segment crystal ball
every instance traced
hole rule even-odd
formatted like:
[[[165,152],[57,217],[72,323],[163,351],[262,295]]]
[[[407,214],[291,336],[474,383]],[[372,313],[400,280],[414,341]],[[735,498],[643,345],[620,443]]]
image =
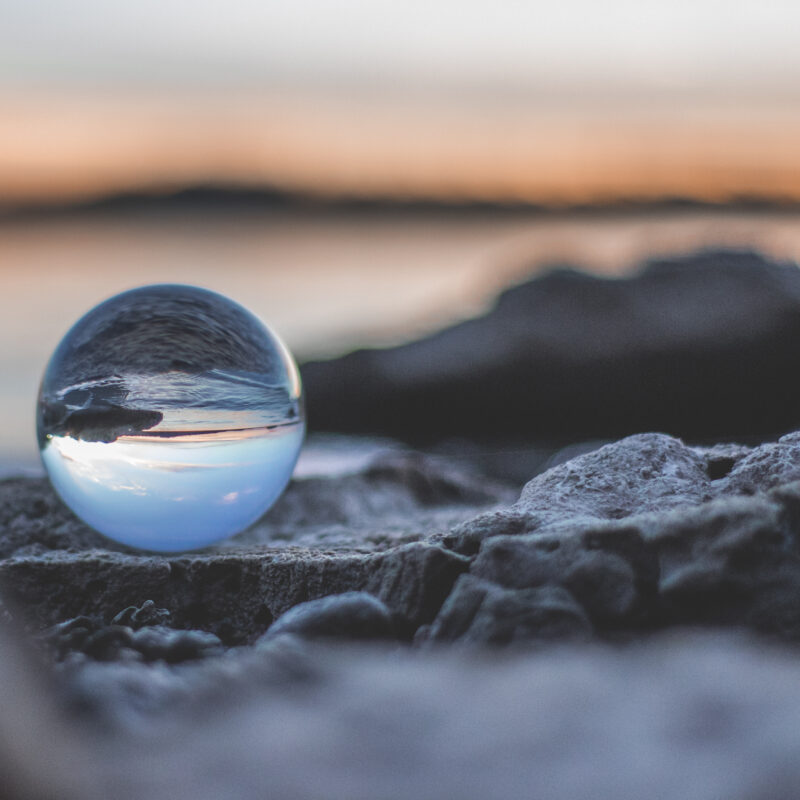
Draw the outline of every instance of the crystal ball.
[[[301,384],[296,364],[282,341],[251,312],[220,294],[191,286],[157,284],[121,293],[94,307],[65,334],[46,368],[38,399],[37,427],[41,458],[55,490],[76,515],[108,538],[136,548],[167,552],[200,548],[244,530],[270,508],[287,485],[299,454],[305,430]]]

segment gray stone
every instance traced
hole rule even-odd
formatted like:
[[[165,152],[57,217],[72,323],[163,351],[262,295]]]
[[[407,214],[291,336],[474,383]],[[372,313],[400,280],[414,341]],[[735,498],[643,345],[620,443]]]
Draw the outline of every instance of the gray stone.
[[[474,515],[475,509],[511,501],[515,493],[510,488],[449,460],[406,451],[381,454],[352,473],[310,477],[293,482],[269,513],[249,530],[223,544],[222,548],[239,549],[256,545],[307,547],[313,549],[348,551],[381,551],[391,546],[418,540],[430,532],[445,530]]]
[[[544,521],[570,514],[573,518],[618,519],[637,513],[666,510],[680,505],[698,503],[709,498],[708,480],[702,461],[680,441],[666,435],[650,433],[632,436],[562,464],[531,480],[524,488],[517,505],[529,515],[538,515]]]
[[[578,616],[586,621],[584,626],[601,636],[636,630],[643,625],[656,626],[656,599],[659,570],[657,550],[647,540],[635,517],[630,523],[583,524],[571,529],[557,528],[551,533],[491,537],[485,541],[470,570],[471,574],[496,587],[523,593],[529,590],[558,592],[563,597],[568,597]],[[458,617],[472,612],[457,609],[458,602],[472,603],[470,599],[454,590],[431,629],[429,637],[436,639],[448,615]]]
[[[113,622],[108,611],[150,602],[171,613],[158,624],[213,634],[228,646],[254,642],[279,616],[298,604],[348,592],[366,592],[387,605],[398,636],[411,639],[421,626],[429,626],[417,639],[449,636],[450,619],[473,619],[477,589],[468,582],[453,590],[459,576],[466,572],[492,585],[474,631],[463,635],[488,642],[523,641],[525,629],[536,640],[535,624],[519,625],[511,636],[494,608],[515,608],[514,615],[539,614],[540,599],[549,592],[570,600],[597,637],[618,637],[677,624],[741,625],[793,640],[798,639],[798,549],[792,527],[800,518],[798,495],[784,480],[800,475],[800,448],[792,437],[751,449],[737,444],[695,449],[662,434],[640,434],[588,452],[530,480],[514,504],[475,514],[482,504],[509,496],[507,491],[437,459],[393,453],[353,473],[298,481],[280,506],[247,536],[199,554],[150,556],[96,547],[80,549],[85,533],[38,481],[5,482],[10,533],[0,544],[11,555],[0,561],[0,578],[10,596],[23,604],[34,627],[45,628],[81,616],[97,621],[95,657],[114,657],[115,648],[131,649],[119,633],[97,631]],[[47,539],[47,522],[56,522],[63,515],[60,533]],[[85,652],[85,643],[76,640],[57,649]],[[297,541],[271,536],[294,527]],[[133,610],[115,626],[136,626]],[[36,548],[22,544],[27,525]]]
[[[667,436],[650,434],[630,437],[557,466],[527,483],[518,502],[508,509],[490,512],[458,527],[442,539],[447,546],[474,557],[469,573],[502,589],[519,591],[552,586],[569,593],[599,637],[633,636],[640,632],[679,624],[747,627],[772,636],[800,642],[800,545],[796,531],[800,525],[800,452],[796,435],[752,449],[737,444],[693,449]],[[452,621],[467,618],[474,613],[474,596],[454,590],[425,637],[447,640]]]
[[[168,624],[170,616],[168,609],[157,608],[155,604],[152,600],[147,600],[140,607],[134,606],[128,606],[112,618],[111,623],[117,625],[124,625],[134,630],[150,625]]]
[[[17,645],[3,630],[0,666],[4,713],[0,722],[0,761],[4,766],[3,794],[11,800],[111,797],[122,800],[168,797],[172,800],[257,800],[267,791],[276,797],[364,800],[377,797],[483,800],[533,796],[546,800],[592,797],[598,800],[635,800],[655,793],[665,800],[782,800],[795,794],[800,781],[800,668],[795,654],[739,637],[680,634],[625,648],[575,645],[493,659],[451,653],[300,646],[288,635],[261,649],[246,648],[219,658],[181,665],[89,662],[71,675],[69,692],[88,701],[83,712],[105,710],[102,727],[89,727],[60,717],[46,688],[32,680],[29,662],[19,667]]]
[[[704,458],[678,440],[662,434],[638,434],[601,448],[559,465],[536,477],[526,484],[518,501],[509,508],[491,512],[461,525],[445,538],[447,545],[459,552],[473,554],[485,537],[532,532],[566,524],[572,527],[601,520],[621,519],[636,513],[667,510],[678,506],[696,504],[712,498],[712,492]]]
[[[0,584],[12,605],[0,604],[1,794],[15,800],[110,797],[115,800],[289,797],[293,798],[561,798],[783,800],[800,787],[800,666],[800,433],[755,447],[731,443],[700,447],[652,432],[598,447],[596,440],[561,452],[517,494],[453,461],[381,444],[381,457],[367,462],[363,446],[347,468],[295,480],[270,513],[241,536],[202,552],[167,556],[136,553],[103,539],[73,517],[42,479],[0,481]],[[341,395],[332,411],[367,427],[387,418],[399,429],[411,418],[437,437],[467,422],[487,435],[549,433],[590,431],[593,437],[661,418],[669,430],[698,427],[706,436],[741,419],[782,427],[800,407],[794,372],[800,282],[795,269],[742,255],[715,255],[650,268],[632,281],[600,281],[564,272],[507,294],[493,316],[392,353],[343,359],[318,369],[364,392],[352,405]],[[25,656],[8,619],[27,625],[51,674],[37,681],[36,654]],[[347,645],[342,639],[381,639],[384,645]]]
[[[778,442],[764,444],[736,460],[725,477],[718,482],[717,494],[753,494],[759,491],[764,491],[780,485],[800,480],[800,438],[797,434],[781,437]]]
[[[704,461],[706,472],[710,480],[717,481],[727,476],[737,463],[751,453],[752,448],[747,446],[735,443],[723,443],[707,447],[693,447],[692,450]]]
[[[389,611],[385,604],[365,592],[349,592],[342,594],[328,596],[296,605],[287,611],[272,624],[259,642],[269,641],[279,635],[294,634],[310,639],[329,638],[356,640],[390,639],[394,636],[394,625]]]
[[[616,554],[586,547],[578,537],[561,541],[553,537],[527,536],[523,537],[497,537],[489,540],[474,563],[471,572],[476,575],[504,586],[519,589],[558,584],[571,591],[582,603],[591,618],[601,621],[617,620],[630,615],[637,601],[634,570],[627,561]]]
[[[448,530],[454,524],[474,516],[476,509],[512,500],[513,490],[448,460],[406,451],[379,455],[353,472],[294,480],[272,509],[247,531],[207,551],[217,553],[226,550],[242,551],[289,546],[348,552],[382,551],[392,546],[418,540],[431,532]],[[0,481],[0,559],[43,555],[51,551],[82,552],[93,550],[134,554],[133,550],[103,537],[82,523],[60,502],[46,478],[11,478]],[[344,446],[335,443],[337,456]],[[325,441],[316,450],[325,451]]]
[[[300,602],[350,591],[366,591],[381,599],[397,617],[402,631],[410,632],[433,619],[458,575],[467,569],[469,560],[432,543],[417,542],[392,548],[382,553],[329,553],[299,549],[289,549],[167,557],[145,557],[95,550],[82,553],[52,553],[45,557],[10,558],[0,562],[0,581],[6,593],[26,610],[28,619],[37,627],[45,627],[75,616],[103,616],[108,610],[139,604],[146,598],[171,611],[171,626],[204,630],[219,636],[227,645],[254,641],[277,616]]]
[[[502,588],[494,583],[471,575],[460,577],[435,622],[427,628],[418,641],[456,642],[464,644],[493,645],[530,645],[588,637],[593,629],[582,608],[565,588],[546,584],[539,587],[516,590]]]
[[[172,664],[220,653],[222,649],[221,641],[213,634],[194,630],[176,630],[158,624],[158,618],[145,625],[140,618],[135,628],[118,621],[130,618],[129,608],[114,617],[111,624],[106,624],[98,617],[81,616],[56,624],[38,636],[59,659],[72,658],[79,654],[103,661],[134,658],[144,661],[162,660]]]
[[[800,557],[793,515],[779,493],[717,500],[694,509],[669,515],[652,523],[649,535],[659,559],[658,611],[654,624],[692,624],[748,626],[760,631],[800,642]],[[798,488],[794,483],[794,498]]]

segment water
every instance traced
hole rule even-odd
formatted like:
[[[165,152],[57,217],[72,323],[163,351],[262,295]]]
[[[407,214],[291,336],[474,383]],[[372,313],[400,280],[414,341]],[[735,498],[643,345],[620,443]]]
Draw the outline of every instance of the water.
[[[619,276],[647,257],[718,245],[758,247],[771,256],[800,260],[800,214],[796,212],[723,210],[545,215],[338,215],[287,213],[157,213],[121,216],[74,215],[0,224],[0,407],[0,475],[34,471],[39,463],[35,432],[35,398],[46,361],[81,310],[133,286],[164,281],[202,285],[228,296],[244,299],[250,309],[281,331],[293,353],[306,358],[340,354],[354,347],[393,344],[422,336],[465,318],[485,312],[498,292],[556,262],[573,263],[605,276]]]
[[[122,293],[96,307],[77,322],[60,343],[47,368],[39,396],[37,429],[42,461],[57,492],[78,516],[107,537],[134,547],[159,551],[197,549],[243,530],[270,508],[286,486],[298,457],[304,434],[302,394],[295,362],[280,340],[244,308],[215,293],[187,286],[154,286]]]

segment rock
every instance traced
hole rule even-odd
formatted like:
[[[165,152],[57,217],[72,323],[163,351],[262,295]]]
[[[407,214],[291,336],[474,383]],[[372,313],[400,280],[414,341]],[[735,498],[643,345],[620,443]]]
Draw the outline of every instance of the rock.
[[[365,800],[378,797],[480,800],[531,797],[548,800],[590,797],[594,800],[639,800],[646,795],[671,800],[780,800],[793,796],[800,781],[800,667],[794,654],[743,639],[682,634],[620,649],[575,645],[497,659],[448,654],[317,647],[306,651],[305,659],[269,651],[221,665],[212,660],[159,672],[177,695],[147,726],[120,731],[104,740],[105,769],[112,775],[107,794],[119,800],[168,797],[174,800],[256,800],[267,790],[272,796],[327,800]],[[130,670],[118,665],[95,665],[95,673]]]
[[[603,622],[630,616],[637,601],[636,575],[630,563],[615,553],[587,546],[584,539],[565,537],[563,541],[556,537],[525,536],[521,537],[496,537],[488,541],[470,569],[473,574],[503,586],[520,589],[558,585],[579,599],[591,618]]]
[[[309,477],[293,482],[276,504],[260,522],[222,546],[238,549],[244,546],[267,544],[273,547],[283,544],[330,550],[384,550],[388,546],[416,541],[429,531],[447,529],[457,521],[469,518],[477,507],[494,505],[513,499],[515,492],[506,486],[449,460],[406,451],[380,454],[357,470],[342,474]]]
[[[666,435],[649,433],[632,436],[564,463],[531,480],[523,490],[517,506],[531,516],[536,516],[543,521],[563,518],[568,513],[572,518],[619,519],[635,513],[666,510],[680,505],[697,503],[710,498],[709,481],[703,461],[680,441]]]
[[[766,444],[736,460],[720,483],[718,491],[722,493],[737,494],[752,494],[795,481],[800,480],[800,437],[797,433],[781,437],[778,442]]]
[[[269,641],[282,634],[295,634],[309,639],[326,638],[357,640],[387,639],[394,637],[394,627],[388,607],[376,598],[364,592],[349,592],[341,594],[328,596],[296,605],[286,612],[273,623],[259,642]]]
[[[701,455],[674,438],[659,434],[639,434],[606,446],[559,465],[532,479],[524,488],[518,501],[509,508],[494,511],[463,524],[443,541],[458,552],[473,554],[486,536],[532,532],[561,524],[576,525],[606,519],[621,519],[635,513],[664,510],[683,505],[691,505],[710,499],[712,494],[705,460]]]
[[[630,437],[557,466],[527,483],[517,503],[507,509],[482,514],[443,537],[442,543],[472,558],[469,574],[505,591],[554,590],[568,593],[600,638],[626,636],[674,625],[742,626],[791,641],[800,641],[800,541],[794,531],[800,519],[800,447],[796,435],[751,450],[738,445],[691,449],[669,436],[650,434]],[[449,641],[452,627],[475,614],[475,592],[458,591],[458,586],[471,586],[463,576],[426,633],[427,639]],[[496,622],[497,637],[504,635],[501,621]],[[538,642],[538,634],[531,628],[531,643]]]
[[[17,479],[0,482],[0,582],[27,612],[30,624],[38,630],[84,616],[102,627],[111,624],[134,629],[152,621],[174,628],[209,632],[231,646],[256,640],[278,616],[299,603],[349,591],[367,591],[388,605],[402,636],[410,638],[418,626],[431,622],[459,574],[468,568],[468,560],[434,542],[424,541],[430,533],[440,533],[483,508],[512,497],[507,488],[447,462],[411,453],[393,452],[379,456],[356,471],[295,481],[266,517],[243,535],[198,554],[165,556],[136,553],[89,530],[58,501],[46,480]],[[115,621],[108,613],[126,609]]]
[[[693,452],[702,458],[705,465],[705,471],[711,481],[717,481],[727,476],[736,464],[751,452],[753,448],[734,443],[725,443],[707,447],[692,447]]]
[[[163,420],[162,412],[140,409],[131,409],[112,404],[89,409],[81,409],[70,412],[64,404],[54,404],[43,401],[40,410],[43,425],[49,434],[65,435],[86,441],[111,443],[121,436],[136,434],[154,427]]]
[[[178,663],[214,654],[222,649],[219,639],[212,634],[199,631],[174,630],[160,626],[149,627],[138,631],[134,631],[124,626],[111,625],[102,627],[90,634],[76,647],[77,642],[72,637],[69,642],[72,654],[77,650],[94,659],[104,661],[114,661],[123,658],[139,658],[144,661],[164,660],[168,663]]]
[[[115,616],[110,625],[95,617],[80,616],[60,623],[43,632],[39,638],[61,659],[81,654],[102,661],[134,658],[145,661],[163,660],[169,663],[178,663],[222,652],[221,641],[212,634],[194,630],[173,630],[157,623],[164,617],[150,617],[152,621],[145,623],[140,614],[136,628],[123,624],[121,620],[136,619],[135,613],[131,614],[129,608]],[[142,607],[148,611],[148,603],[153,606],[151,600]]]
[[[102,628],[102,624],[95,618],[84,616],[79,616],[59,623],[42,632],[39,638],[46,643],[58,659],[62,659],[71,652],[83,652],[88,640]]]
[[[468,567],[468,560],[435,544],[418,542],[372,554],[323,552],[307,550],[225,552],[191,556],[147,557],[93,550],[82,553],[52,553],[45,557],[10,558],[0,562],[0,581],[9,595],[22,607],[35,627],[44,627],[74,616],[101,616],[108,609],[141,603],[144,596],[171,610],[171,626],[204,630],[219,636],[227,645],[254,641],[281,613],[306,600],[349,591],[366,591],[380,598],[399,619],[404,630],[411,632],[434,617],[458,575]],[[74,591],[75,587],[86,587],[85,591]]]
[[[168,623],[170,616],[170,612],[166,609],[157,608],[152,600],[147,600],[140,607],[134,606],[128,606],[111,619],[111,625],[124,625],[134,630],[149,625],[156,625]]]
[[[426,439],[470,432],[478,449],[504,434],[517,439],[547,438],[532,460],[551,467],[516,492],[465,467],[469,459],[403,451],[398,443],[354,447],[346,468],[304,473],[256,526],[220,546],[181,555],[148,555],[113,544],[77,521],[42,479],[0,481],[0,701],[0,794],[13,800],[112,797],[118,800],[286,797],[365,798],[631,798],[769,800],[795,796],[800,777],[800,666],[800,433],[754,447],[730,443],[694,447],[663,433],[638,434],[601,446],[597,439],[651,422],[663,430],[760,433],[796,420],[800,390],[793,379],[800,282],[796,269],[743,254],[707,254],[670,264],[654,264],[631,280],[605,281],[562,271],[505,294],[496,312],[420,343],[307,367],[313,419]],[[26,625],[39,649],[25,655],[11,622]],[[594,439],[551,454],[556,442],[588,432]],[[50,670],[49,681],[37,679],[37,655]],[[333,460],[349,448],[340,437]]]
[[[19,649],[1,630],[0,693],[4,694],[0,741],[4,796],[12,800],[111,797],[121,800],[169,797],[173,800],[256,800],[267,786],[275,796],[333,800],[377,797],[481,800],[533,796],[547,800],[590,797],[600,800],[639,800],[645,790],[667,800],[779,800],[792,796],[799,781],[800,668],[795,654],[740,637],[678,633],[624,649],[582,644],[521,653],[502,659],[471,658],[453,653],[298,646],[294,637],[279,637],[267,646],[182,665],[89,662],[72,673],[67,687],[73,704],[85,698],[84,714],[104,712],[102,728],[63,719],[54,709],[45,686],[31,691],[31,670],[13,665]]]
[[[91,549],[110,545],[109,541],[85,525],[70,512],[55,494],[49,481],[45,478],[8,478],[0,482],[0,558],[39,556],[51,551],[84,552]]]
[[[639,630],[641,626],[657,627],[656,599],[658,576],[657,551],[646,541],[644,532],[634,522],[578,526],[572,530],[561,528],[549,533],[490,537],[483,544],[470,569],[470,575],[461,578],[460,583],[467,587],[467,578],[478,577],[485,592],[487,586],[502,588],[504,595],[511,591],[515,597],[538,604],[540,597],[559,597],[560,608],[568,608],[573,631],[568,636],[593,632],[600,636]],[[431,627],[428,638],[437,639],[441,633],[448,641],[451,618],[458,619],[473,615],[473,593],[458,592],[458,583]],[[532,626],[528,632],[531,643],[552,639],[553,635],[549,629],[543,635]],[[495,625],[502,632],[503,622],[499,615]],[[514,636],[517,644],[522,636],[519,632]]]
[[[69,659],[55,667],[64,704],[76,719],[103,738],[103,758],[108,758],[106,741],[125,741],[128,734],[146,736],[162,725],[177,725],[176,730],[202,723],[214,736],[217,715],[223,716],[236,708],[244,708],[253,697],[272,698],[279,702],[299,700],[306,689],[324,679],[328,651],[294,635],[278,636],[255,647],[232,648],[213,657],[172,662],[161,660],[144,661],[127,658],[121,660]],[[109,765],[112,780],[118,780],[113,760]],[[108,796],[118,797],[113,791]]]
[[[548,585],[540,587],[517,590],[504,589],[489,581],[470,575],[460,577],[435,622],[425,630],[419,641],[458,642],[464,644],[495,645],[515,645],[569,640],[588,637],[591,632],[591,625],[582,608],[566,590],[560,587]]]
[[[174,630],[161,626],[150,626],[129,633],[125,638],[124,646],[131,650],[140,654],[145,661],[163,660],[168,663],[179,663],[218,654],[223,650],[220,640],[212,634],[201,631]]]
[[[659,585],[656,624],[692,624],[745,626],[800,642],[800,610],[796,599],[800,596],[800,561],[790,506],[797,503],[799,486],[793,483],[788,495],[775,494],[723,499],[655,521],[651,524],[649,535],[659,560]]]
[[[313,430],[383,434],[419,444],[467,436],[473,441],[506,439],[508,448],[520,448],[522,443],[606,439],[653,429],[708,442],[720,437],[780,434],[800,424],[800,386],[796,366],[800,358],[800,272],[794,264],[773,262],[753,252],[709,251],[648,262],[641,271],[625,279],[602,278],[559,268],[503,293],[488,315],[456,325],[420,341],[382,350],[363,350],[330,361],[305,363],[301,370],[309,401],[309,421]]]
[[[134,607],[114,623],[132,628],[140,625],[151,606],[134,609],[146,602],[170,612],[158,622],[180,629],[207,631],[229,645],[255,641],[278,616],[299,603],[349,591],[365,591],[380,599],[392,611],[399,635],[410,638],[418,626],[431,622],[459,574],[467,569],[469,560],[425,538],[511,496],[507,487],[483,479],[446,461],[407,453],[392,453],[378,458],[355,472],[295,481],[271,512],[251,530],[219,546],[197,554],[162,556],[137,554],[104,538],[85,527],[58,501],[46,481],[33,479],[0,481],[0,581],[8,594],[27,610],[30,625],[39,630],[80,616],[110,624],[109,612]]]

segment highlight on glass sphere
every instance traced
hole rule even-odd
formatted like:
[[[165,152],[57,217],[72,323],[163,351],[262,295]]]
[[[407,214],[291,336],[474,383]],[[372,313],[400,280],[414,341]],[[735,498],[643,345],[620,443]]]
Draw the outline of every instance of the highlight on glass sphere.
[[[278,337],[245,308],[218,294],[186,285],[155,285],[127,291],[100,304],[83,316],[61,340],[46,369],[39,396],[37,420],[40,455],[54,488],[76,515],[105,536],[136,548],[158,551],[177,551],[200,548],[239,532],[257,520],[275,501],[287,485],[299,454],[305,430],[301,386],[295,361]]]

